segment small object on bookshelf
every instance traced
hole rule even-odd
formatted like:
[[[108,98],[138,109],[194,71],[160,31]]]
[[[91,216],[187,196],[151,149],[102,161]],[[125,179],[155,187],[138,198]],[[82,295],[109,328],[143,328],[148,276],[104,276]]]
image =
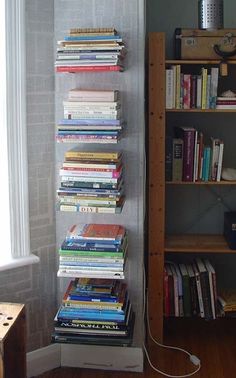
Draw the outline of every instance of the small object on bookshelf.
[[[236,212],[234,211],[230,212],[225,212],[224,215],[224,236],[228,244],[230,249],[235,250],[236,250]]]

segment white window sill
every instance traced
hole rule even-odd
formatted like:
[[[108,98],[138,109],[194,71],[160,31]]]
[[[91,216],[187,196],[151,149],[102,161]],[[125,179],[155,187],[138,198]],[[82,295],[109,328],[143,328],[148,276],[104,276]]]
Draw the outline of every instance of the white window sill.
[[[0,271],[4,271],[6,270],[24,266],[33,264],[38,263],[40,262],[39,257],[38,257],[35,255],[31,254],[31,255],[24,257],[16,258],[12,258],[8,260],[1,262],[0,260]]]

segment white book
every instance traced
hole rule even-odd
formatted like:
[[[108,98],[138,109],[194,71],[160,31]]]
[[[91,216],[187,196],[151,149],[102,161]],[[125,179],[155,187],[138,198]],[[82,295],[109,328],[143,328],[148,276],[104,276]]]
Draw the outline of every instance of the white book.
[[[222,140],[220,143],[219,154],[218,165],[217,172],[217,176],[216,180],[218,183],[221,179],[222,168],[223,160],[223,156],[224,144]]]
[[[77,271],[73,272],[74,271],[66,271],[58,269],[57,275],[58,277],[85,278],[99,278],[118,279],[124,279],[124,273],[122,272],[109,272],[111,273],[106,272],[102,273],[87,271],[82,271],[78,273]]]
[[[196,107],[199,109],[201,109],[202,105],[202,77],[203,76],[199,75],[197,77],[197,92]]]
[[[215,290],[216,290],[214,279],[215,281],[215,271],[213,267],[208,259],[206,259],[205,258],[204,263],[208,272],[210,289],[211,300],[211,304],[212,312],[213,319],[216,319],[216,299],[215,294],[216,294]]]
[[[174,87],[174,74],[172,69],[171,68],[167,68],[169,69],[166,69],[166,109],[172,109],[173,107],[173,99],[174,93],[173,95]]]
[[[210,108],[214,109],[216,106],[217,93],[218,87],[219,69],[219,67],[212,67],[211,70],[211,77],[210,94]]]
[[[198,295],[198,300],[200,315],[201,318],[203,318],[205,317],[205,313],[204,308],[202,294],[200,278],[200,275],[197,267],[195,263],[193,263],[192,266],[195,275],[197,291]]]

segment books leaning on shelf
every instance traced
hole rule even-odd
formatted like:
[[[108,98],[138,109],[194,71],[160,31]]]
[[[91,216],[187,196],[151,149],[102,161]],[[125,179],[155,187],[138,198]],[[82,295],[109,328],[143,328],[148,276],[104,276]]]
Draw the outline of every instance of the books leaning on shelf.
[[[92,278],[76,278],[71,280],[63,297],[61,305],[54,319],[54,332],[51,339],[55,342],[106,345],[127,346],[131,345],[132,341],[135,316],[130,301],[126,283],[114,279]]]
[[[81,90],[76,88],[69,91],[68,99],[63,102],[64,108],[64,118],[60,120],[57,126],[57,131],[56,138],[57,142],[74,143],[117,143],[120,139],[124,123],[122,119],[121,105],[119,92],[115,90]]]
[[[208,319],[216,319],[217,315],[217,298],[216,275],[214,268],[208,259],[203,259],[197,258],[196,260],[190,263],[165,263],[164,268],[164,313],[166,317],[174,316],[177,317],[185,317],[196,316]]]
[[[110,224],[83,224],[81,225],[73,225],[68,231],[66,237],[59,250],[59,267],[58,276],[63,277],[71,277],[110,278],[123,279],[124,277],[125,264],[127,259],[127,250],[128,246],[127,233],[123,226]]]
[[[95,71],[93,72],[102,71],[123,71],[124,69],[125,46],[121,36],[117,34],[116,30],[111,28],[109,34],[101,28],[99,32],[97,28],[91,32],[87,32],[87,27],[84,32],[76,32],[81,29],[71,29],[69,35],[64,37],[64,40],[58,42],[56,62],[55,63],[56,72],[72,72],[72,73],[84,71]]]
[[[171,160],[173,164],[166,166],[166,170],[172,168],[172,174],[165,175],[173,180],[170,181],[184,181],[188,182],[203,181],[215,181],[219,182],[221,179],[223,160],[224,142],[219,138],[212,137],[205,142],[203,133],[192,127],[175,127],[175,135],[172,139],[172,143],[168,142],[166,153],[168,157],[166,160],[166,165]]]
[[[70,150],[65,153],[65,159],[61,167],[60,172],[61,183],[60,187],[57,191],[57,206],[59,211],[67,211],[95,213],[108,213],[115,214],[121,212],[125,201],[124,188],[124,179],[122,153],[118,152],[102,152],[80,151],[76,148]]]
[[[217,108],[217,96],[219,72],[219,68],[217,67],[206,68],[202,67],[197,73],[181,72],[185,68],[179,64],[176,65],[172,65],[166,68],[166,109],[213,109]]]

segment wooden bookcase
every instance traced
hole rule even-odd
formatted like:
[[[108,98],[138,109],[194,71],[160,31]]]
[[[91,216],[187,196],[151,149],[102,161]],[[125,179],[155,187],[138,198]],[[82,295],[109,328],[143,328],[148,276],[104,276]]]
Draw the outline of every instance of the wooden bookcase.
[[[236,185],[236,181],[204,182],[165,182],[165,142],[168,113],[175,113],[176,120],[181,115],[187,115],[190,124],[198,112],[202,116],[206,116],[211,117],[210,113],[232,113],[236,110],[194,109],[165,109],[165,70],[167,66],[180,64],[181,66],[186,65],[204,65],[209,66],[219,64],[220,61],[213,61],[201,60],[203,61],[169,60],[165,60],[165,37],[164,33],[157,32],[149,33],[149,59],[148,66],[149,70],[148,87],[149,98],[148,105],[148,121],[149,125],[148,130],[148,249],[149,253],[148,264],[148,301],[150,326],[154,337],[161,341],[163,340],[163,272],[164,268],[165,254],[176,254],[180,253],[197,254],[224,254],[231,255],[235,252],[230,250],[222,234],[205,233],[183,234],[172,234],[168,235],[166,231],[166,225],[167,189],[173,190],[183,188],[189,190],[193,184],[199,187],[204,186],[210,188],[216,186],[220,187],[230,185]],[[230,61],[229,65],[235,65],[236,61]],[[187,210],[183,206],[183,211]]]

